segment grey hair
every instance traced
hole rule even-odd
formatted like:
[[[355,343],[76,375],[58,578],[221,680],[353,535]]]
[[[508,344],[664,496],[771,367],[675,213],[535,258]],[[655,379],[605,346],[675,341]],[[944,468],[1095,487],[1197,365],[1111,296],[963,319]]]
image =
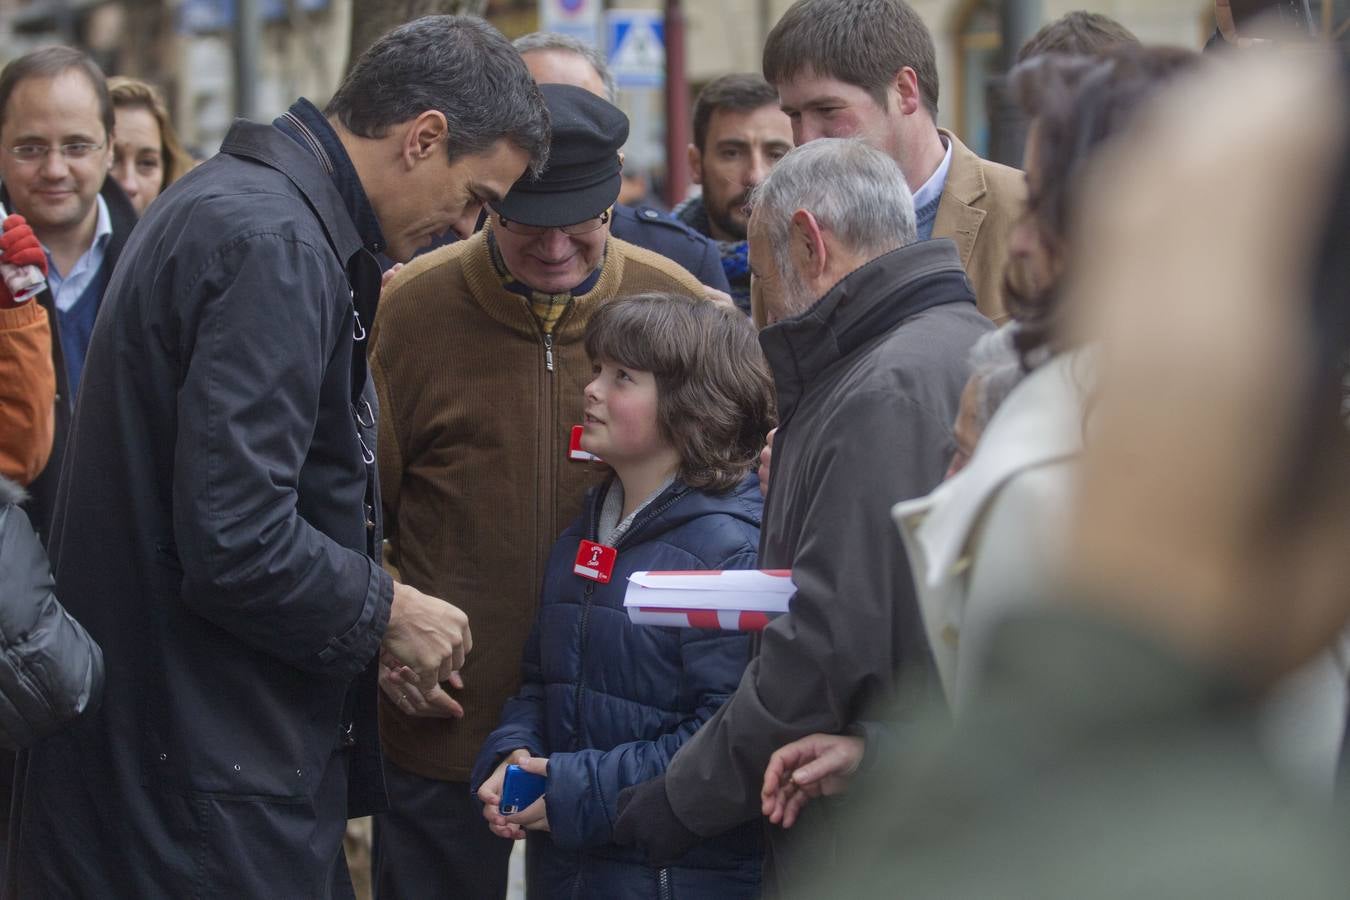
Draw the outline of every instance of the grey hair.
[[[996,330],[982,335],[971,348],[968,359],[971,369],[970,379],[975,385],[975,428],[981,433],[1000,406],[1028,373],[1023,365],[1020,354],[1014,344],[1018,323],[1011,323]]]
[[[788,253],[790,219],[795,210],[806,209],[849,250],[874,258],[914,242],[917,236],[913,198],[900,169],[890,157],[856,139],[817,139],[787,152],[752,195],[750,203],[770,244],[775,263],[783,276],[791,275]]]
[[[513,46],[522,56],[529,52],[557,51],[571,53],[584,59],[596,71],[604,85],[607,99],[611,104],[616,104],[617,92],[616,83],[603,54],[593,46],[573,37],[555,32],[538,31],[523,36],[513,41]]]
[[[496,29],[476,17],[439,15],[419,18],[387,33],[361,55],[324,110],[357,137],[382,138],[391,127],[409,121],[431,109],[443,113],[448,125],[447,151],[451,160],[486,152],[503,139],[529,155],[531,172],[536,175],[546,166],[550,137],[549,117],[543,97],[520,56]]]

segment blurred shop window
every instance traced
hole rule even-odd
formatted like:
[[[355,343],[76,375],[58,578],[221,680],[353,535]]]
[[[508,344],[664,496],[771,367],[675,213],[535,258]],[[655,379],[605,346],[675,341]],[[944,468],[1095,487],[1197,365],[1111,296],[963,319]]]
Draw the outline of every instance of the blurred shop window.
[[[955,130],[964,143],[979,156],[987,156],[990,148],[990,115],[988,91],[992,79],[999,74],[1001,39],[1001,21],[998,0],[968,0],[956,18],[957,82],[957,98]]]
[[[1319,34],[1328,39],[1339,43],[1343,46],[1350,45],[1350,0],[1312,0],[1311,9]]]

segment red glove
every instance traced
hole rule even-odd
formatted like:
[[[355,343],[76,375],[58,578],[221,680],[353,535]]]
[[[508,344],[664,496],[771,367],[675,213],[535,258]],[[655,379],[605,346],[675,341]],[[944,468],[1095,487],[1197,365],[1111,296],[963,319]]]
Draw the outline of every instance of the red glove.
[[[39,268],[45,277],[48,272],[47,256],[32,229],[21,215],[11,214],[0,225],[3,229],[0,239],[0,261],[20,267],[31,265]],[[10,291],[0,278],[0,308],[10,308],[15,306]]]

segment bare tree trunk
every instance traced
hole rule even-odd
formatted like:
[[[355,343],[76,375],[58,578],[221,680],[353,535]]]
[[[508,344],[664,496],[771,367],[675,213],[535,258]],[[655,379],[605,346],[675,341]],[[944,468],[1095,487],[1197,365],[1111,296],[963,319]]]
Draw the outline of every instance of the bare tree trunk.
[[[486,12],[487,0],[353,0],[351,37],[349,49],[348,70],[363,52],[380,37],[393,28],[425,15],[446,14],[461,14],[481,16]]]

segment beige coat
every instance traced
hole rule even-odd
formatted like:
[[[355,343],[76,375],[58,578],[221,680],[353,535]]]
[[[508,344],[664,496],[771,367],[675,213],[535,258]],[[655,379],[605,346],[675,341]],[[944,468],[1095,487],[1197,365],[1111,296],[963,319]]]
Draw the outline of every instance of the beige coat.
[[[1023,173],[1019,170],[979,158],[950,131],[940,128],[940,133],[953,146],[952,159],[934,225],[933,237],[951,238],[957,245],[960,258],[974,289],[980,311],[997,323],[1007,318],[1003,296],[1004,271],[1008,256],[1012,230],[1025,210],[1026,190]]]
[[[1009,396],[989,422],[968,466],[925,497],[898,503],[892,510],[907,552],[925,628],[947,698],[958,721],[966,718],[977,697],[989,698],[983,680],[995,633],[1006,619],[1058,593],[1057,580],[1063,568],[1076,481],[1083,448],[1083,426],[1092,376],[1090,361],[1081,354],[1061,354],[1031,373]],[[1336,645],[1282,680],[1262,705],[1260,741],[1277,773],[1306,800],[1322,803],[1331,797],[1341,737],[1346,719],[1347,677],[1350,672],[1350,634],[1348,630]]]

